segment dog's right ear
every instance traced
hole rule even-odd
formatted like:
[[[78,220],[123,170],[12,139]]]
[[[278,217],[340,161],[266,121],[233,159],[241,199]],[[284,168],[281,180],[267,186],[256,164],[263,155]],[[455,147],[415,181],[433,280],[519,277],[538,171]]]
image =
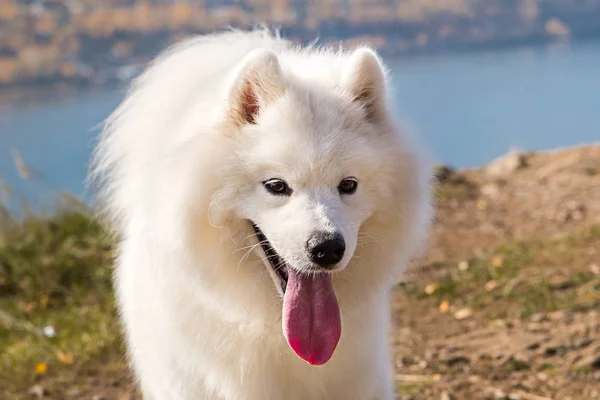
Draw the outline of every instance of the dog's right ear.
[[[260,111],[285,93],[285,87],[283,83],[280,65],[276,54],[269,50],[259,49],[253,51],[243,59],[230,84],[227,99],[227,117],[238,125],[255,124]]]

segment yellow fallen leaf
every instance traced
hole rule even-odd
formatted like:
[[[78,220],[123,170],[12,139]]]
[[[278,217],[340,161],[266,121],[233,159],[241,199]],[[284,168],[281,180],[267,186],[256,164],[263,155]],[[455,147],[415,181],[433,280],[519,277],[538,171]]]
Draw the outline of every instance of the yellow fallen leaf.
[[[447,300],[443,300],[440,304],[438,308],[440,312],[445,313],[447,313],[449,309],[449,303]]]
[[[69,352],[59,352],[57,355],[58,360],[62,363],[68,365],[70,365],[74,363],[74,357],[73,353]]]
[[[502,266],[503,264],[503,258],[500,256],[496,256],[491,259],[492,266],[493,266],[497,268]]]
[[[424,290],[426,294],[430,295],[434,293],[439,287],[439,284],[435,282],[427,285]]]
[[[35,369],[36,373],[41,374],[45,374],[47,370],[47,364],[45,363],[37,363],[35,367]]]
[[[461,320],[466,319],[472,316],[472,310],[469,308],[464,308],[457,310],[454,314],[454,318],[458,320]]]

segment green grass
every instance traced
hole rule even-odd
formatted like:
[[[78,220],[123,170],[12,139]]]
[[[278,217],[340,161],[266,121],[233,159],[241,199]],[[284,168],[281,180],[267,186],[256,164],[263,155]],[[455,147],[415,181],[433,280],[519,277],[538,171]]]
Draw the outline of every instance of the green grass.
[[[87,367],[90,362],[103,358],[121,358],[119,328],[115,318],[114,303],[111,286],[111,244],[100,225],[84,211],[62,213],[52,218],[27,217],[21,221],[11,220],[4,212],[0,232],[0,371],[0,386],[12,390],[21,390],[33,384],[42,371],[46,375],[57,375]],[[55,336],[44,334],[44,327],[55,327]]]
[[[448,272],[434,282],[413,282],[404,285],[403,289],[409,296],[431,302],[432,306],[436,306],[445,300],[457,308],[468,307],[474,310],[485,310],[486,317],[493,319],[510,317],[527,318],[536,313],[561,310],[584,311],[600,305],[600,277],[587,270],[586,257],[582,257],[587,249],[600,248],[600,226],[595,226],[559,239],[540,241],[516,242],[505,246],[479,259],[470,261],[468,269],[463,272],[453,264],[444,265]],[[437,289],[428,295],[425,288],[433,283]]]

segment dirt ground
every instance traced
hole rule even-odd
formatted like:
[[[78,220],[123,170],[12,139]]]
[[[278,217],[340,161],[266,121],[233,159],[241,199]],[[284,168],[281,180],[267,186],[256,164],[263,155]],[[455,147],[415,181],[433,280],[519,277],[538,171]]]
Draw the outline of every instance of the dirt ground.
[[[438,168],[437,215],[428,252],[414,262],[406,276],[392,293],[394,329],[390,339],[394,350],[398,399],[512,399],[535,400],[552,399],[600,399],[600,146],[533,154],[509,154],[481,169],[454,171],[448,168]],[[39,397],[47,390],[47,398],[136,399],[123,360],[111,358],[105,365],[73,371],[70,377],[45,374],[31,390],[30,397]]]
[[[457,172],[444,168],[439,169],[438,212],[428,253],[415,262],[405,284],[394,293],[394,322],[393,345],[397,352],[397,379],[401,399],[600,399],[600,234],[597,228],[600,221],[600,147],[584,147],[547,153],[531,154],[510,154],[481,169]],[[448,290],[448,282],[462,284],[464,290]],[[492,270],[491,276],[481,277],[482,269]]]

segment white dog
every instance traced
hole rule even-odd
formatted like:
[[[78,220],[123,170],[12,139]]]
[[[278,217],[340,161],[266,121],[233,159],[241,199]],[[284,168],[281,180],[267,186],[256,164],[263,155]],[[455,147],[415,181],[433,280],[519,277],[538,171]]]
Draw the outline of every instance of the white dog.
[[[393,399],[393,381],[388,336],[390,313],[388,293],[410,258],[425,240],[430,214],[430,165],[412,141],[399,130],[387,107],[385,70],[376,53],[364,47],[353,51],[296,47],[266,30],[208,35],[178,45],[162,56],[134,83],[125,100],[110,118],[100,138],[93,169],[110,222],[120,239],[115,274],[116,292],[130,359],[146,400]]]

